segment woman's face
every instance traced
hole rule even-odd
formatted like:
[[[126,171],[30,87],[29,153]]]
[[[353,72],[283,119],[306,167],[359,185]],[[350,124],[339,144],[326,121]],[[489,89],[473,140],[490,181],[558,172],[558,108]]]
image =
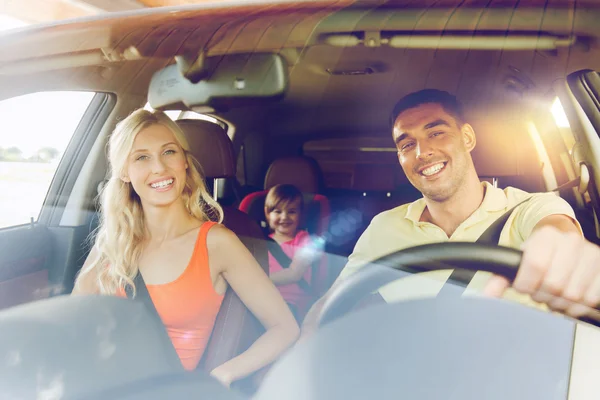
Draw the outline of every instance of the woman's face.
[[[149,206],[162,207],[168,206],[178,200],[183,192],[186,182],[188,165],[184,151],[178,143],[172,131],[164,125],[155,124],[140,131],[136,137],[127,162],[126,175],[123,180],[131,183],[135,191],[141,199],[142,203],[145,207]]]

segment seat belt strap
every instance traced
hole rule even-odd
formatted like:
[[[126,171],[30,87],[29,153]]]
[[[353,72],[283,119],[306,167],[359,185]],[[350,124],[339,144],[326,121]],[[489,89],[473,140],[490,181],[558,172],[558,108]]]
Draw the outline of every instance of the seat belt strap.
[[[581,182],[581,176],[578,177],[563,184],[559,186],[552,190],[552,192],[559,192],[565,189],[575,188],[579,186]]]
[[[454,269],[436,297],[440,297],[462,295],[467,286],[469,285],[476,273],[476,271],[458,269]],[[508,220],[516,208],[530,200],[532,196],[518,203],[493,222],[479,237],[474,243],[492,244],[497,245],[499,244],[501,234]]]
[[[498,245],[500,241],[500,237],[503,230],[510,217],[516,208],[527,202],[531,199],[531,196],[514,206],[506,212],[500,217],[491,224],[478,238],[475,243],[494,244]]]
[[[141,301],[150,312],[157,326],[157,330],[162,336],[166,346],[170,346],[173,351],[169,351],[170,362],[182,368],[182,365],[178,355],[169,336],[165,326],[150,296],[142,275],[139,271],[134,279],[134,283],[136,290],[136,296],[133,295],[133,288],[128,285],[125,290],[128,299],[132,299],[135,301]]]
[[[275,258],[282,268],[286,269],[290,267],[293,260],[287,255],[276,241],[269,237],[267,237],[267,244],[268,250],[271,254]],[[302,277],[297,283],[301,289],[303,289],[307,294],[312,294],[312,289],[308,282]],[[311,273],[314,278],[315,270],[314,265],[311,265]]]
[[[499,244],[500,236],[503,229],[512,213],[517,207],[530,200],[532,196],[522,201],[509,210],[488,227],[475,243]],[[445,284],[439,292],[438,296],[447,291],[447,287],[449,286],[448,281],[453,280],[455,284],[466,288],[476,273],[473,271],[455,269],[449,277]],[[558,193],[562,190],[577,187],[581,184],[581,176],[578,177],[563,184],[550,191]],[[464,288],[460,293],[461,295],[464,291]]]

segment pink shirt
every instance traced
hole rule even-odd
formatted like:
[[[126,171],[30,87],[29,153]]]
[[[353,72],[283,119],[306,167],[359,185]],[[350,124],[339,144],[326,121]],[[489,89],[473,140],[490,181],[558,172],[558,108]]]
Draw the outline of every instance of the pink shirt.
[[[286,302],[293,305],[297,308],[299,313],[303,315],[306,311],[312,296],[310,293],[307,293],[296,283],[289,284],[278,286],[279,291]],[[308,231],[300,230],[292,240],[280,244],[280,246],[286,255],[293,260],[295,254],[303,247],[309,244],[311,240]],[[269,271],[271,275],[284,269],[283,268],[269,251]],[[303,279],[310,285],[311,281],[311,268],[309,267],[306,272]],[[272,233],[269,237],[273,237]]]

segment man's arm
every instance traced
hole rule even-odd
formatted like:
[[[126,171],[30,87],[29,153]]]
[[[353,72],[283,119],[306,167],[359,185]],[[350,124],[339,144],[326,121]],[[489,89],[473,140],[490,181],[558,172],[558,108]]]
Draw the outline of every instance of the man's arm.
[[[578,224],[569,216],[562,214],[556,215],[550,215],[544,218],[534,226],[533,232],[534,232],[544,227],[553,227],[564,233],[570,232],[575,233],[580,235],[581,231]]]
[[[576,222],[569,216],[562,214],[553,214],[555,215],[550,215],[543,218],[535,225],[532,231],[532,235],[536,232],[543,228],[552,228],[564,233],[580,234],[580,230]],[[511,286],[509,281],[501,276],[495,275],[490,278],[483,292],[487,295],[494,297],[502,297],[507,288]]]
[[[513,223],[516,230],[516,235],[520,235],[524,241],[521,248],[525,247],[532,236],[536,236],[541,229],[555,229],[564,233],[578,233],[582,236],[582,232],[578,222],[576,221],[574,212],[570,204],[560,197],[552,193],[544,193],[542,194],[535,194],[525,205],[518,208]],[[485,294],[495,297],[501,297],[510,285],[509,281],[505,277],[493,276],[488,282],[484,290]],[[518,287],[513,287],[518,291]]]
[[[536,223],[522,247],[523,255],[520,267],[512,287],[522,293],[530,294],[534,301],[546,304],[552,309],[577,317],[588,313],[600,303],[600,247],[584,239],[579,223],[574,218],[571,210],[564,214],[559,213],[545,216]],[[499,277],[493,277],[485,288],[485,294],[499,298],[510,285],[507,279]]]

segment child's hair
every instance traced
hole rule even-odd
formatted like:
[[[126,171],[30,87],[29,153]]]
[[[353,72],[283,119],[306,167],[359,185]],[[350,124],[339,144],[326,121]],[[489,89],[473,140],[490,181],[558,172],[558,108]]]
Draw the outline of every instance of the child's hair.
[[[301,215],[304,207],[303,193],[295,186],[290,184],[279,184],[271,188],[268,193],[265,202],[265,211],[267,214],[278,208],[283,208],[293,202],[299,200],[299,210]]]

